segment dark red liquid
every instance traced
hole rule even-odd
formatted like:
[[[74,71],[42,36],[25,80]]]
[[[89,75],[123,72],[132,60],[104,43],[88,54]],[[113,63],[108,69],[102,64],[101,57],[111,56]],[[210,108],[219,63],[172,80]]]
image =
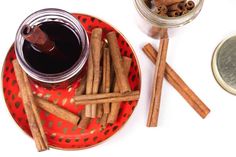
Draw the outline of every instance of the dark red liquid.
[[[34,48],[32,44],[25,40],[23,46],[23,51],[24,57],[27,63],[34,69],[42,73],[51,74],[60,73],[65,71],[71,68],[76,62],[80,56],[82,48],[81,45],[80,40],[75,34],[75,33],[70,27],[63,24],[59,22],[45,22],[39,25],[42,31],[43,31],[48,35],[49,39],[53,41],[55,43],[55,47],[56,47],[53,51],[47,52],[41,52],[35,48]]]

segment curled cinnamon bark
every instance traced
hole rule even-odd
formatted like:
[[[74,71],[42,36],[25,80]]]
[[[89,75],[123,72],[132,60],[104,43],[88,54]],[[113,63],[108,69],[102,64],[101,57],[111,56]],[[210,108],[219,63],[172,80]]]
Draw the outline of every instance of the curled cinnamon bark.
[[[185,0],[155,0],[154,2],[156,6],[164,5],[169,6],[174,4],[177,3],[183,2]]]
[[[99,81],[100,75],[100,64],[101,54],[102,40],[101,42],[102,36],[102,29],[100,28],[96,28],[92,30],[91,39],[91,43],[90,41],[91,47],[90,46],[93,59],[93,84],[92,93],[94,94],[98,93],[99,86],[100,80]],[[91,105],[91,117],[94,118],[96,117],[97,113],[96,109],[97,107],[96,103],[95,103]]]
[[[80,81],[79,87],[75,90],[75,95],[80,95],[85,94],[86,88],[86,76],[84,76]]]
[[[168,11],[168,16],[171,17],[177,17],[181,15],[181,12],[177,10],[169,12]]]
[[[188,1],[185,5],[185,6],[188,10],[192,10],[195,6],[195,3],[192,1]]]
[[[165,67],[167,51],[168,47],[168,38],[165,38],[160,40],[159,51],[159,53],[156,60],[155,67],[154,84],[153,83],[152,96],[149,111],[147,123],[148,128],[149,127],[156,127],[157,125],[159,113],[160,107],[161,94],[162,88],[162,84],[164,76]]]
[[[78,104],[91,104],[97,102],[97,104],[112,102],[130,101],[137,100],[138,100],[140,93],[139,91],[132,91],[128,93],[107,93],[95,94],[87,95],[75,96],[74,99],[75,103]]]
[[[42,52],[48,53],[48,52],[52,51],[55,47],[55,43],[49,39],[48,35],[42,31],[40,27],[38,26],[34,26],[32,29],[29,25],[25,25],[22,29],[21,33],[22,35],[25,39],[26,40],[32,44],[39,50]]]
[[[157,13],[164,16],[165,15],[167,14],[168,10],[167,6],[163,5],[161,5],[157,7]]]
[[[103,84],[102,82],[103,86],[103,93],[109,93],[110,91],[111,78],[110,77],[110,53],[108,48],[104,48],[103,59]],[[103,111],[106,115],[107,114],[110,112],[110,103],[106,103],[104,104],[103,105]]]
[[[78,125],[78,123],[80,119],[80,117],[75,114],[52,103],[41,98],[37,97],[35,97],[36,103],[37,101],[37,106],[50,113],[58,117],[75,125]]]
[[[17,60],[14,60],[12,61],[16,77],[16,78],[21,94],[24,107],[28,121],[30,129],[38,151],[43,151],[49,149],[45,133],[44,132],[42,124],[38,113],[37,108],[32,92],[30,84],[28,78],[26,74],[21,68]]]
[[[122,93],[130,92],[131,90],[128,80],[128,79],[125,75],[125,71],[122,65],[122,60],[119,46],[117,41],[116,34],[115,32],[111,32],[107,34],[107,38],[109,43],[109,45],[111,56],[113,63],[114,68],[117,80],[120,91]]]
[[[81,113],[81,118],[78,125],[78,128],[86,129],[90,123],[91,119],[92,118],[86,117],[85,112],[85,110],[82,110]]]
[[[168,11],[177,11],[181,12],[185,7],[185,3],[183,2],[179,3],[176,3],[170,6],[168,6]]]
[[[111,111],[108,116],[107,121],[107,123],[109,123],[113,124],[117,119],[120,108],[120,102],[114,102],[112,103],[111,104]],[[127,57],[123,57],[123,64],[125,71],[125,75],[128,77],[129,72],[132,60],[131,58]],[[117,81],[115,79],[115,83],[113,92],[119,92],[119,89]]]
[[[88,63],[87,79],[86,80],[86,94],[92,94],[93,88],[93,66],[94,68],[93,63],[93,59],[91,51],[89,54]],[[85,109],[85,116],[88,117],[92,117],[92,109],[91,104],[86,104]]]

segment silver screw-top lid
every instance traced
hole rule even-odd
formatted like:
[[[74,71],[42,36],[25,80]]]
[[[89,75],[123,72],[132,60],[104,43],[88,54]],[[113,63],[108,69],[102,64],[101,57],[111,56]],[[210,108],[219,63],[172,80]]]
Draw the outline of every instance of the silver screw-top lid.
[[[222,87],[227,91],[231,93],[236,95],[236,36],[232,36],[222,41],[217,47],[213,55],[212,62],[212,67],[213,73],[217,81],[220,85]]]

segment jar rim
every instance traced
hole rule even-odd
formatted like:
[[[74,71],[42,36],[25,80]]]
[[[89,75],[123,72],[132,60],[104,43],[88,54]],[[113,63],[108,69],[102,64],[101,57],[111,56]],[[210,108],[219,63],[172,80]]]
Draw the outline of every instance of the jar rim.
[[[189,13],[177,17],[159,16],[151,11],[147,6],[144,1],[145,0],[134,0],[134,4],[136,8],[136,9],[141,16],[153,24],[159,26],[157,27],[166,28],[173,28],[182,26],[192,21],[200,12],[202,8],[204,1],[205,0],[199,0],[199,1],[192,10],[188,12]]]
[[[78,74],[82,69],[87,61],[89,48],[89,40],[86,32],[84,28],[78,20],[72,15],[68,12],[60,9],[54,8],[45,8],[47,9],[42,9],[35,12],[29,15],[21,24],[17,31],[14,45],[16,54],[16,57],[23,70],[32,78],[41,82],[48,83],[59,83],[67,80]],[[22,27],[26,24],[38,23],[37,22],[37,20],[45,18],[43,22],[49,21],[53,19],[52,17],[50,20],[49,16],[51,16],[55,18],[59,18],[57,19],[57,23],[59,19],[67,22],[67,24],[71,24],[73,26],[70,26],[76,34],[78,38],[82,38],[80,40],[82,47],[81,54],[77,61],[74,64],[74,65],[65,71],[58,73],[52,74],[48,74],[40,72],[31,67],[25,60],[23,56],[23,51],[22,47],[23,47],[21,32]],[[38,22],[42,23],[42,20]]]

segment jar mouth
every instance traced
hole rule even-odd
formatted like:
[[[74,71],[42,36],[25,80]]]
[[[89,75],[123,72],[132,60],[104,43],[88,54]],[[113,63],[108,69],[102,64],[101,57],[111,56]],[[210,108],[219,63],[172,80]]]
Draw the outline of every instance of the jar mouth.
[[[48,9],[43,9],[35,12],[30,15],[23,21],[18,29],[16,36],[14,46],[15,44],[15,50],[17,59],[23,70],[32,78],[41,82],[48,83],[59,83],[67,80],[78,74],[81,71],[85,64],[87,60],[89,51],[89,40],[86,31],[77,19],[69,13],[63,10],[54,8],[46,8]],[[26,25],[32,26],[40,24],[44,22],[48,22],[51,21],[60,22],[69,26],[74,32],[78,39],[81,44],[82,49],[79,57],[77,61],[68,69],[64,71],[59,73],[51,74],[43,73],[32,68],[26,61],[24,57],[23,51],[23,47],[24,39],[21,33],[22,28]]]
[[[194,8],[186,14],[176,17],[174,17],[160,16],[152,12],[147,6],[143,0],[134,0],[134,3],[136,7],[136,9],[140,15],[153,24],[159,26],[157,27],[166,28],[174,28],[182,26],[190,22],[197,17],[197,16],[200,12],[204,2],[204,0],[199,0],[196,4]]]

